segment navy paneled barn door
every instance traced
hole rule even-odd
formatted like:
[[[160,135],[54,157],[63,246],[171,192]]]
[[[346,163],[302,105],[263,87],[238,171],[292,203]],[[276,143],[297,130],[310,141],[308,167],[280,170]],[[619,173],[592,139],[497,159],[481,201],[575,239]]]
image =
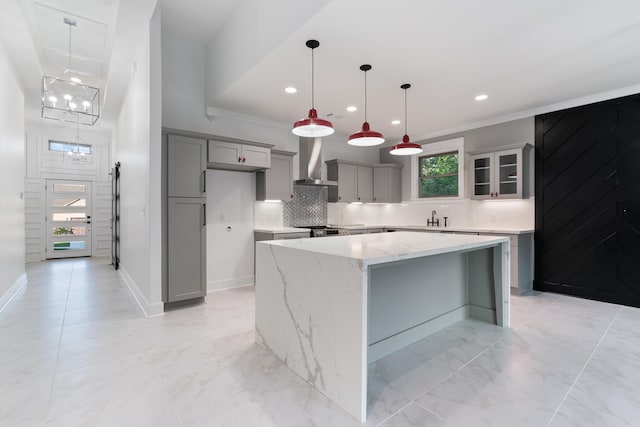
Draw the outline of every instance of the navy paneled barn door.
[[[619,99],[551,113],[536,117],[536,195],[535,274],[534,289],[558,292],[593,299],[640,307],[640,95]]]

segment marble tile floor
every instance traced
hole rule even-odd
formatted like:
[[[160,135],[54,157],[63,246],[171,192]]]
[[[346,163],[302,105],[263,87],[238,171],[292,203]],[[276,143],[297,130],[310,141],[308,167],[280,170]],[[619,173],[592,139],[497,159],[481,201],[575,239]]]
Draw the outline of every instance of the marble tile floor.
[[[31,264],[27,267],[29,282],[0,314],[0,426],[168,426],[350,427],[360,425],[276,360],[271,354],[253,343],[254,297],[251,286],[212,293],[205,304],[146,319],[108,260],[83,258]],[[470,320],[462,321],[369,366],[369,426],[395,427],[426,426],[608,426],[639,425],[640,414],[640,310],[632,308],[545,293],[512,298],[512,329]]]

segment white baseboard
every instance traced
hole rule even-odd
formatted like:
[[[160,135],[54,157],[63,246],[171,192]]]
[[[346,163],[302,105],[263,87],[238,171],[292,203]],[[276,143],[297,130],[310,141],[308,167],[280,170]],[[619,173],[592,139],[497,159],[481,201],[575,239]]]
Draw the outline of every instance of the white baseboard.
[[[123,280],[146,317],[154,317],[164,315],[164,303],[162,302],[150,304],[133,279],[121,264],[118,271]]]
[[[0,298],[0,312],[2,312],[5,308],[17,294],[21,289],[27,282],[27,276],[24,272],[14,283]]]
[[[243,276],[235,278],[229,279],[210,281],[207,282],[207,294],[217,291],[222,290],[235,288],[252,285],[254,284],[255,280],[254,275],[248,276]]]

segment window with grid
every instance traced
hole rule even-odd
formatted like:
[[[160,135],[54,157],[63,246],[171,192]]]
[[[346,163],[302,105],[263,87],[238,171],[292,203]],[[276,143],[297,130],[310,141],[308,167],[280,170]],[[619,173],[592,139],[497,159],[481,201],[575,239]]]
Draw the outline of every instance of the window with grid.
[[[418,159],[418,168],[419,180],[418,197],[423,198],[446,197],[458,197],[459,173],[458,151],[440,153],[431,155],[421,156]]]

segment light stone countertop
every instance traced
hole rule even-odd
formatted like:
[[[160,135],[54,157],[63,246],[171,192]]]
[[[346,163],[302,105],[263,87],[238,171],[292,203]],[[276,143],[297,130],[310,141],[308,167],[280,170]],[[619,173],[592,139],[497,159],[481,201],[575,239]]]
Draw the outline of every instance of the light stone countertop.
[[[532,233],[536,230],[525,228],[509,228],[491,227],[469,226],[457,226],[451,227],[418,225],[400,226],[389,226],[385,225],[384,228],[392,228],[409,229],[433,231],[469,232],[487,233],[506,234],[525,234]],[[372,228],[380,228],[380,226],[369,227]]]
[[[509,237],[482,236],[441,233],[400,232],[337,236],[327,238],[283,240],[260,242],[256,244],[266,244],[330,255],[361,260],[364,266],[453,252],[470,250],[493,246],[502,243],[509,243]]]
[[[308,232],[311,230],[308,228],[286,227],[265,227],[261,226],[253,229],[257,232],[274,233],[291,233]]]

